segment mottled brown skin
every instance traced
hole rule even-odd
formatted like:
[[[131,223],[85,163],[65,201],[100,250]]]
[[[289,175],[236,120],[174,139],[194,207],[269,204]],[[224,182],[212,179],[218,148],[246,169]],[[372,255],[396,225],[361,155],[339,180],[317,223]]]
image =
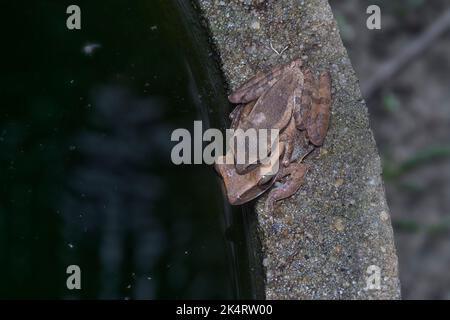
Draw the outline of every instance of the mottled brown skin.
[[[280,134],[279,139],[280,143],[278,152],[272,153],[271,158],[267,165],[259,164],[247,172],[242,174],[236,170],[237,165],[233,164],[226,164],[224,160],[224,156],[216,162],[215,169],[223,179],[226,192],[229,202],[233,205],[237,205],[242,204],[254,199],[267,190],[273,185],[280,171],[279,170],[272,174],[267,175],[268,172],[273,172],[274,165],[279,166],[279,159],[283,154],[283,160],[287,155],[285,150],[290,148],[289,157],[292,155],[293,146],[286,147],[287,144],[292,144],[292,136],[296,130],[292,120],[287,129]],[[245,105],[240,105],[236,107],[230,115],[232,121],[231,128],[235,129],[239,127],[255,103],[251,102]],[[227,155],[230,159],[234,159],[231,148]],[[274,157],[278,155],[278,160]]]
[[[227,195],[231,204],[241,204],[254,199],[275,184],[280,184],[270,191],[266,203],[266,210],[273,211],[276,201],[286,198],[297,192],[302,183],[309,167],[301,161],[315,148],[322,145],[329,126],[331,97],[330,77],[328,72],[321,72],[318,82],[310,70],[302,70],[302,61],[298,59],[287,64],[274,67],[271,71],[264,73],[259,73],[239,88],[229,96],[230,102],[241,104],[230,114],[233,129],[280,129],[278,157],[282,160],[278,171],[269,176],[266,172],[274,169],[260,163],[261,159],[252,163],[224,165],[216,164],[216,169],[223,178]],[[293,155],[294,149],[301,148],[302,156]]]
[[[306,128],[308,118],[310,113],[313,95],[316,88],[315,86],[314,79],[312,72],[308,69],[304,71],[304,86],[303,90],[300,95],[296,95],[297,102],[295,103],[300,104],[300,108],[297,108],[294,113],[294,117],[296,125],[299,130],[305,130]]]
[[[275,67],[274,70],[264,75],[259,75],[252,79],[229,97],[230,101],[237,101],[240,97],[240,103],[245,103],[250,99],[256,99],[256,103],[246,117],[242,117],[238,128],[245,131],[251,128],[258,129],[279,129],[281,134],[290,122],[295,106],[294,93],[296,89],[303,86],[303,74],[300,69],[301,63],[299,59],[281,67]],[[236,164],[237,173],[244,174],[255,167],[261,159],[256,159],[256,162],[250,162],[242,164]],[[267,84],[271,84],[269,88]],[[268,148],[270,151],[270,144]]]
[[[330,117],[331,93],[331,83],[330,76],[328,72],[322,72],[319,79],[318,88],[317,92],[313,95],[313,99],[311,107],[310,114],[307,121],[307,131],[309,139],[315,146],[321,146],[328,130]]]
[[[261,166],[258,167],[245,174],[238,174],[234,164],[216,164],[215,167],[217,171],[221,176],[224,182],[225,189],[228,200],[232,205],[237,205],[245,203],[257,197],[270,188],[276,180],[276,175],[269,177],[265,177]]]
[[[274,83],[276,83],[289,67],[292,67],[292,64],[301,66],[302,62],[298,59],[291,63],[283,65],[276,66],[269,71],[265,73],[260,72],[244,84],[231,94],[228,98],[230,102],[235,104],[240,103],[247,103],[251,101],[255,100],[272,87]]]
[[[300,162],[295,162],[287,167],[280,168],[280,173],[277,177],[277,179],[281,179],[285,178],[286,180],[278,186],[277,186],[270,191],[266,201],[265,207],[268,212],[273,212],[275,203],[280,200],[287,198],[296,193],[302,184],[303,184],[304,178],[310,166]]]

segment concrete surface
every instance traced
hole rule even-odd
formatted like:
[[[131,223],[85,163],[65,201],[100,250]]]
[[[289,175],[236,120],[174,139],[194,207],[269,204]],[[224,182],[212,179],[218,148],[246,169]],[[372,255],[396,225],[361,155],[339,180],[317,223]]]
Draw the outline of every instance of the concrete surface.
[[[233,0],[229,1],[207,0],[196,0],[205,19],[222,64],[222,70],[232,90],[259,71],[301,56],[307,66],[316,71],[326,68],[330,70],[332,77],[332,110],[331,125],[325,143],[318,156],[307,160],[312,166],[304,184],[296,195],[279,203],[274,214],[264,211],[264,195],[257,201],[255,221],[251,225],[260,247],[257,255],[261,267],[264,284],[258,296],[272,299],[400,299],[400,287],[398,277],[398,267],[389,212],[386,202],[381,173],[380,161],[373,136],[369,126],[367,109],[360,93],[359,84],[340,38],[338,29],[327,1],[323,0]],[[379,288],[370,276],[377,268],[380,272]],[[280,56],[275,50],[280,52],[287,47]]]

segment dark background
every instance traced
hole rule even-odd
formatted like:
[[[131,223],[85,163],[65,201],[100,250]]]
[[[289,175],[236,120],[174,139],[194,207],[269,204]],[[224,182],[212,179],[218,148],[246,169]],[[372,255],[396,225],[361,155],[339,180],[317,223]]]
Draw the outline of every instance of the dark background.
[[[422,53],[407,62],[400,72],[380,84],[378,93],[369,96],[364,92],[369,110],[371,123],[382,159],[385,185],[394,228],[403,298],[410,299],[450,299],[450,99],[450,41],[449,22],[447,17],[447,31],[424,47]],[[381,67],[394,59],[402,62],[406,56],[401,54],[419,39],[424,41],[424,31],[435,25],[442,16],[450,10],[450,2],[437,0],[430,1],[420,0],[372,1],[349,0],[343,1],[332,0],[330,3],[339,25],[342,37],[363,90]],[[367,30],[366,25],[366,7],[375,3],[381,7],[381,30]]]

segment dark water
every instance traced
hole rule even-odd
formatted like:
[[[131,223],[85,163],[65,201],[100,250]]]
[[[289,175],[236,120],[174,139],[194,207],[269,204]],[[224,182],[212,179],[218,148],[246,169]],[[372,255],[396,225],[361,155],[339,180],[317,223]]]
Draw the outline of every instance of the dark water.
[[[66,28],[66,8],[72,2],[43,0],[22,4],[15,2],[2,9],[8,30],[4,30],[1,85],[2,101],[0,112],[0,298],[116,298],[120,299],[177,298],[252,298],[241,214],[230,210],[223,200],[219,182],[212,168],[204,165],[174,166],[170,159],[172,129],[183,127],[192,130],[193,120],[203,120],[204,126],[225,128],[224,119],[228,109],[222,81],[196,17],[187,1],[80,1],[82,30],[70,31]],[[66,268],[73,264],[81,266],[82,290],[68,290]]]

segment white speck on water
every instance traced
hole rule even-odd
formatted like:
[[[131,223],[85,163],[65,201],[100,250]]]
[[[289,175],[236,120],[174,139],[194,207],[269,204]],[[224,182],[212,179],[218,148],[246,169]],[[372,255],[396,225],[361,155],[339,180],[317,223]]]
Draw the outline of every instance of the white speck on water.
[[[101,48],[101,45],[97,43],[88,43],[83,46],[82,51],[86,56],[92,56],[97,49]]]
[[[74,248],[74,245],[72,243],[68,243],[68,247],[72,249]]]
[[[152,31],[155,31],[159,28],[155,25],[154,25],[150,27],[151,32]]]

